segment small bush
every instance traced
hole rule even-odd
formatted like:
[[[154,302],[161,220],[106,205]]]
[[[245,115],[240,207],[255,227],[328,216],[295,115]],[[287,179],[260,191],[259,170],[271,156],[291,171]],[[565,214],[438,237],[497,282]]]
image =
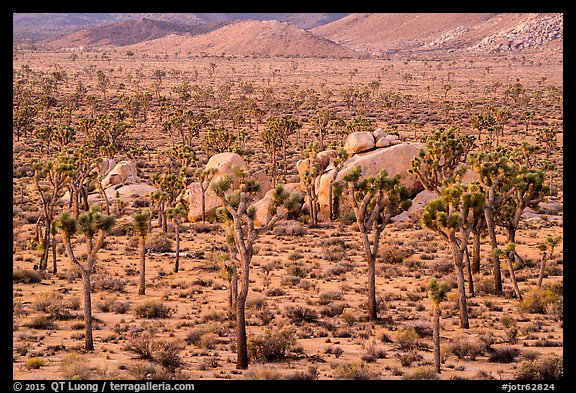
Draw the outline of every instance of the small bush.
[[[458,338],[451,343],[447,345],[446,351],[455,355],[459,359],[466,359],[475,360],[477,356],[483,355],[489,345],[485,342],[481,340],[470,341],[466,338]]]
[[[278,380],[282,379],[282,375],[276,370],[272,368],[267,367],[255,366],[256,367],[251,367],[249,371],[244,374],[246,379],[253,380]]]
[[[546,307],[551,303],[555,302],[559,300],[559,295],[551,290],[535,287],[533,287],[528,291],[524,294],[523,299],[518,305],[518,310],[521,312],[546,314]]]
[[[351,363],[347,363],[341,364],[337,367],[335,371],[335,375],[336,379],[349,380],[369,380],[376,379],[378,374],[372,370],[368,364],[364,362],[355,362]]]
[[[401,350],[410,350],[418,348],[421,344],[421,338],[419,334],[413,329],[409,329],[405,330],[401,330],[396,333],[395,341],[399,346]]]
[[[42,276],[40,272],[32,270],[26,269],[17,269],[13,271],[13,283],[22,283],[27,284],[34,283],[38,283],[42,281]]]
[[[304,267],[305,266],[301,263],[290,263],[285,266],[286,274],[290,276],[295,276],[301,278],[305,278],[308,274],[308,269]]]
[[[33,320],[26,324],[25,325],[25,326],[33,329],[44,330],[53,330],[57,329],[57,327],[55,323],[47,316],[43,315],[41,316],[35,317]]]
[[[494,349],[490,354],[488,361],[498,363],[510,363],[514,362],[516,358],[521,352],[516,348],[508,347],[504,347],[502,348]]]
[[[324,292],[319,293],[319,299],[320,299],[319,303],[322,305],[327,305],[331,304],[334,300],[341,300],[343,296],[341,292],[333,291],[328,291]]]
[[[318,313],[313,309],[300,306],[296,306],[294,307],[289,307],[286,309],[284,314],[296,324],[298,325],[304,322],[313,322],[317,321],[318,317]]]
[[[396,354],[396,356],[399,360],[402,366],[407,367],[411,366],[413,362],[418,361],[422,359],[422,356],[419,354],[414,350],[411,350],[405,353],[400,353]]]
[[[403,375],[402,380],[438,380],[439,377],[434,368],[430,367],[419,367],[414,370],[410,372]]]
[[[63,358],[61,363],[60,370],[64,378],[70,380],[88,380],[92,374],[92,371],[85,359],[76,354],[72,354]]]
[[[35,357],[28,359],[26,362],[26,367],[29,369],[38,369],[45,365],[45,363],[42,359],[37,357]]]
[[[143,318],[153,319],[158,318],[169,318],[173,311],[171,307],[166,306],[161,302],[154,300],[149,300],[142,304],[138,305],[135,309],[136,315]]]
[[[125,292],[126,280],[103,273],[93,275],[91,282],[91,287],[94,292],[101,290],[105,290],[113,292]]]
[[[262,362],[272,361],[284,358],[288,350],[289,350],[297,343],[295,334],[292,329],[284,329],[274,332],[269,330],[263,336],[253,336],[248,339],[248,349],[249,357],[255,361]]]
[[[281,288],[272,288],[266,292],[267,296],[273,297],[278,296],[282,296],[286,294],[285,290],[284,290]]]
[[[563,357],[555,355],[548,355],[548,356],[525,362],[521,364],[515,378],[518,380],[559,380],[563,378]]]
[[[169,252],[173,251],[173,242],[164,232],[160,231],[158,232],[153,232],[146,240],[146,251],[159,252]]]
[[[381,257],[386,264],[400,264],[411,254],[408,250],[394,246],[387,245],[383,245],[381,252]]]

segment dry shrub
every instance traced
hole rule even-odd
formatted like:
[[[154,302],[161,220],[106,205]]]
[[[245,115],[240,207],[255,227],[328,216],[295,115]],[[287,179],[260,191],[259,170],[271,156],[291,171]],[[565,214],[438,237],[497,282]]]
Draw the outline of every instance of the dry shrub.
[[[293,307],[289,307],[284,310],[284,315],[290,319],[297,325],[299,325],[304,322],[313,322],[317,321],[318,317],[318,313],[314,310],[310,308],[299,306],[295,306]]]
[[[105,290],[113,292],[125,292],[127,281],[119,277],[115,277],[105,273],[100,273],[94,275],[91,280],[91,287],[92,291],[97,292],[95,291]]]
[[[433,367],[418,367],[412,371],[403,375],[402,380],[437,380],[440,378]]]
[[[282,379],[282,376],[276,369],[267,367],[259,366],[255,366],[250,368],[251,369],[244,373],[245,379],[254,380],[278,380]]]
[[[19,268],[13,271],[13,283],[22,283],[27,284],[34,283],[38,283],[42,281],[42,276],[40,272],[28,269],[23,269]]]
[[[144,318],[152,319],[159,318],[169,318],[173,311],[173,309],[165,305],[161,302],[156,300],[149,300],[135,307],[135,311],[137,316]]]
[[[64,378],[70,380],[88,380],[93,373],[86,359],[76,354],[71,354],[64,357],[61,363],[60,370]]]
[[[157,232],[154,232],[147,237],[146,242],[146,251],[159,252],[169,252],[173,251],[173,242],[168,236],[168,235],[161,231]]]
[[[469,359],[473,361],[479,356],[483,355],[486,351],[489,345],[487,342],[479,339],[471,340],[465,337],[458,337],[452,342],[446,345],[446,352],[454,354],[458,359]]]
[[[415,329],[407,329],[396,332],[395,337],[395,342],[399,345],[400,349],[405,351],[412,350],[418,348],[422,346],[421,337]]]
[[[548,356],[539,358],[531,361],[523,362],[520,366],[518,371],[514,377],[518,380],[559,380],[563,378],[563,356],[549,355]]]
[[[520,355],[520,350],[516,348],[510,347],[503,347],[501,348],[496,348],[491,351],[489,357],[488,361],[496,363],[511,363],[515,361],[517,356]]]
[[[370,380],[377,379],[378,374],[365,362],[353,362],[349,363],[344,363],[337,366],[335,372],[335,378],[345,380]]]
[[[148,330],[143,332],[133,335],[124,348],[126,350],[132,352],[137,355],[139,359],[145,360],[149,360],[162,366],[167,372],[175,372],[183,363],[179,354],[179,352],[183,349],[181,344],[175,341],[155,340],[155,332],[151,330]]]
[[[296,345],[297,342],[294,330],[288,328],[277,331],[268,330],[264,335],[258,336],[253,336],[248,339],[248,350],[249,358],[258,362],[267,362],[285,358],[286,352]]]
[[[401,264],[405,259],[411,255],[409,251],[403,248],[400,248],[397,246],[382,244],[380,255],[383,261],[387,264]]]

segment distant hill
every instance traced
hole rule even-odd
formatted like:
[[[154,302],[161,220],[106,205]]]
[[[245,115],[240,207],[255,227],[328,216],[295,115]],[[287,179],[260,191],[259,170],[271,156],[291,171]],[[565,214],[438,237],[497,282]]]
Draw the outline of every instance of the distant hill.
[[[65,47],[70,47],[89,46],[93,47],[116,46],[125,46],[144,41],[152,40],[163,37],[170,34],[200,34],[208,31],[212,28],[216,28],[219,25],[200,23],[202,24],[189,25],[179,24],[163,21],[144,18],[137,20],[132,20],[112,23],[94,27],[84,28],[64,35],[58,38],[41,42],[50,46]]]
[[[311,57],[327,57],[350,58],[359,57],[358,53],[352,50],[341,46],[325,38],[319,37],[309,32],[287,23],[274,20],[268,21],[261,21],[248,20],[232,23],[213,31],[199,35],[172,35],[157,39],[128,46],[124,49],[136,52],[145,52],[149,54],[158,54],[179,52],[183,54],[191,53],[196,54],[203,53],[209,55],[264,56]]]
[[[346,16],[346,13],[13,13],[13,43],[17,44],[26,43],[34,43],[54,39],[78,30],[102,26],[108,24],[146,19],[168,22],[178,25],[188,25],[195,26],[219,23],[224,24],[240,20],[276,20],[292,24],[303,29],[310,29]]]
[[[330,23],[311,29],[313,33],[327,38],[342,45],[360,52],[380,55],[406,52],[441,51],[468,51],[487,52],[529,49],[541,50],[561,47],[563,28],[562,14],[520,13],[497,14],[493,13],[372,13],[370,14],[352,14]]]

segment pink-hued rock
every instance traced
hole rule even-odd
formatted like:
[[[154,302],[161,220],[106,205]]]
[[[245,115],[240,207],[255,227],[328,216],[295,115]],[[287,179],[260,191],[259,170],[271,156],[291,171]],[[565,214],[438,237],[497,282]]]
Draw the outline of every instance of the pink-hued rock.
[[[425,145],[421,143],[404,142],[397,145],[358,154],[348,159],[344,164],[336,177],[335,181],[342,181],[343,177],[358,164],[362,167],[362,176],[366,177],[375,175],[382,169],[387,169],[389,177],[399,173],[401,176],[401,182],[413,196],[424,189],[416,176],[408,173],[411,166],[411,161]],[[328,217],[329,213],[329,191],[331,182],[334,176],[334,170],[330,170],[322,175],[316,189],[319,197],[320,209],[320,218],[324,219]]]
[[[262,226],[266,221],[269,207],[271,202],[274,189],[270,189],[262,199],[253,204],[256,210],[256,217],[254,221],[255,226]],[[302,198],[304,198],[304,194],[300,187],[300,183],[288,183],[283,185],[284,189],[291,194],[297,192],[295,193],[299,193]]]
[[[354,132],[349,134],[344,144],[344,148],[347,152],[349,156],[374,148],[375,144],[375,140],[374,136],[372,132]]]
[[[137,183],[139,179],[138,178],[136,162],[134,161],[119,161],[114,167],[104,178],[101,183],[104,189],[108,187],[125,183]]]

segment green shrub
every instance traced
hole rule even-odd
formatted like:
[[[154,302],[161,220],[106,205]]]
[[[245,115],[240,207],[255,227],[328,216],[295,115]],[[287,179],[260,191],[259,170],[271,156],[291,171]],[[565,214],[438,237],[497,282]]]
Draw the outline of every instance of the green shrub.
[[[290,263],[285,266],[286,274],[289,276],[295,276],[300,278],[304,278],[306,277],[308,273],[308,269],[306,269],[302,263],[292,262],[294,263]]]
[[[253,336],[248,339],[248,351],[250,359],[261,362],[273,361],[284,358],[287,351],[291,349],[297,342],[294,330],[290,329],[283,329],[275,332],[268,330],[263,336]]]
[[[555,292],[549,289],[545,289],[536,287],[533,287],[528,291],[524,294],[523,299],[518,305],[518,310],[521,312],[546,314],[546,307],[550,304],[554,302],[559,301],[559,295]]]

